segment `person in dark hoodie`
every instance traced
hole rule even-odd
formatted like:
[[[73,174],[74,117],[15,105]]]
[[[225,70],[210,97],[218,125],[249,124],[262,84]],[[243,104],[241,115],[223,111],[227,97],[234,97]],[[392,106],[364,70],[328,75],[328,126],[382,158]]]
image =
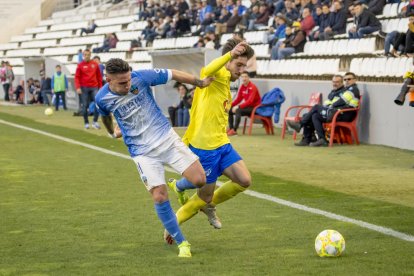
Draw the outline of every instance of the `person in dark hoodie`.
[[[374,14],[367,9],[365,7],[360,1],[355,1],[353,4],[356,15],[356,27],[351,28],[349,32],[349,38],[357,39],[362,38],[367,35],[380,30],[381,28],[381,24]]]

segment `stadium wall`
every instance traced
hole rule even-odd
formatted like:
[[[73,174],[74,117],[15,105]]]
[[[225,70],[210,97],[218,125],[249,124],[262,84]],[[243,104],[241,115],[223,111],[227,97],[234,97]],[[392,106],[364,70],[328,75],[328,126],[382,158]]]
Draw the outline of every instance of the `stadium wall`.
[[[358,85],[363,96],[362,105],[359,121],[359,137],[362,142],[372,144],[384,145],[403,149],[414,150],[414,108],[408,106],[407,102],[402,106],[398,106],[393,102],[401,87],[401,84],[389,83],[377,83],[359,82]],[[308,103],[311,92],[321,92],[325,100],[332,88],[331,81],[289,80],[253,79],[253,82],[258,86],[259,90],[262,95],[274,87],[279,87],[284,91],[286,98],[281,110],[281,119],[283,121],[284,114],[289,106],[304,104]],[[281,127],[281,120],[279,123]]]
[[[0,25],[2,26],[0,34],[0,43],[8,43],[13,35],[23,34],[26,28],[37,26],[40,21],[41,17],[41,4],[42,0],[29,0],[31,1],[23,0],[12,0],[14,1],[6,0],[0,0]]]

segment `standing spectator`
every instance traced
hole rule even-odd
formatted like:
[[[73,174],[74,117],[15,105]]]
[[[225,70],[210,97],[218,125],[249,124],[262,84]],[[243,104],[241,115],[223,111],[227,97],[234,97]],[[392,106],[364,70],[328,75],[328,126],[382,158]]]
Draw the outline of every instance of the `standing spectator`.
[[[79,49],[77,55],[77,62],[78,64],[83,61],[83,53],[82,49]]]
[[[178,11],[179,15],[183,15],[187,13],[188,11],[189,13],[190,8],[188,4],[185,0],[178,0]]]
[[[192,92],[194,91],[189,91],[187,87],[183,84],[177,82],[174,86],[179,94],[180,99],[179,103],[168,107],[168,111],[171,123],[173,127],[177,127],[188,126],[189,122],[189,111],[191,107],[192,103]]]
[[[46,105],[50,106],[51,102],[52,95],[51,78],[46,76],[46,72],[44,70],[42,71],[41,72],[40,91],[41,96],[43,101],[43,104]]]
[[[24,90],[25,92],[24,85],[24,80],[20,80],[20,83],[16,88],[14,92],[15,98],[17,103],[19,104],[23,104],[24,102],[23,97],[24,99]]]
[[[86,28],[81,28],[80,36],[83,36],[84,32],[85,34],[94,33],[95,29],[96,29],[97,25],[96,25],[94,20],[91,20]]]
[[[102,76],[100,72],[99,65],[95,62],[91,60],[91,53],[89,49],[85,49],[83,53],[83,61],[78,64],[75,75],[75,85],[76,91],[81,97],[82,114],[84,119],[85,129],[89,129],[88,109],[89,103],[93,100],[102,84]],[[93,122],[92,126],[96,129],[101,129],[98,121],[99,113],[95,107]]]
[[[14,79],[14,75],[12,70],[11,67],[8,62],[2,61],[1,65],[2,65],[1,69],[0,70],[0,80],[3,86],[4,94],[4,100],[6,101],[10,101],[10,97],[9,95],[11,86]]]
[[[101,64],[101,60],[99,56],[95,56],[93,57],[93,61],[95,61],[99,66],[100,71],[102,78],[102,85],[104,85],[106,83],[105,78],[105,73],[104,75],[105,67],[105,66],[102,62]]]
[[[380,30],[381,28],[381,24],[380,22],[373,13],[366,9],[364,5],[361,2],[357,1],[353,3],[356,17],[356,27],[351,28],[349,32],[349,38],[357,39],[362,38],[367,35]]]
[[[68,81],[66,75],[61,72],[61,67],[60,65],[56,65],[56,71],[52,78],[51,85],[52,93],[54,93],[55,97],[55,110],[58,112],[59,108],[60,98],[62,101],[64,110],[67,110],[66,103],[66,99],[65,95],[68,88]]]
[[[229,115],[228,119],[229,123],[229,129],[226,135],[230,136],[237,135],[237,130],[240,124],[241,118],[243,116],[250,116],[254,107],[260,104],[261,100],[259,92],[255,84],[250,81],[249,75],[247,71],[246,71],[241,74],[242,84],[239,89],[237,96],[233,102],[231,107],[229,111]],[[235,122],[234,119],[234,114],[235,116]]]

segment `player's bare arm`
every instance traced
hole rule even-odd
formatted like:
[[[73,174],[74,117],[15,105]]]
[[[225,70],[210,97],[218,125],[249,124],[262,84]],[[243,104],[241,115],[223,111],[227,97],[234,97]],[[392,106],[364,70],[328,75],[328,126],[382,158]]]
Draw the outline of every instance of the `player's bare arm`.
[[[181,83],[191,84],[196,86],[202,88],[209,86],[210,84],[214,79],[213,77],[208,77],[201,80],[194,76],[188,73],[181,71],[172,69],[172,79]]]
[[[114,138],[118,138],[122,137],[122,134],[118,126],[116,126],[114,127],[113,123],[112,116],[102,116],[102,121],[104,125],[107,130],[109,135]]]

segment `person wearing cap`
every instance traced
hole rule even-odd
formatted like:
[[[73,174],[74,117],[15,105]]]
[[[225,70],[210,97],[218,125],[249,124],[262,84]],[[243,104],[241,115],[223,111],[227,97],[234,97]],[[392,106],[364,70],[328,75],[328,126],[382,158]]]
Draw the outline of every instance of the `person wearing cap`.
[[[374,32],[381,30],[381,24],[374,14],[367,9],[365,7],[360,1],[356,1],[353,3],[356,19],[356,27],[352,27],[348,32],[349,38],[354,39],[359,39]]]
[[[298,22],[293,22],[292,27],[292,31],[287,26],[286,31],[286,40],[280,43],[279,42],[272,48],[271,59],[278,60],[283,59],[295,53],[303,52],[306,41],[306,36],[305,32],[301,28],[301,24]],[[292,34],[289,33],[292,32]]]
[[[269,45],[269,48],[271,48],[276,42],[281,40],[285,38],[286,36],[286,24],[287,20],[285,16],[281,14],[278,14],[276,17],[276,21],[277,27],[275,32],[274,30],[274,33],[268,36],[267,41]],[[273,28],[271,28],[270,33],[272,29]]]

